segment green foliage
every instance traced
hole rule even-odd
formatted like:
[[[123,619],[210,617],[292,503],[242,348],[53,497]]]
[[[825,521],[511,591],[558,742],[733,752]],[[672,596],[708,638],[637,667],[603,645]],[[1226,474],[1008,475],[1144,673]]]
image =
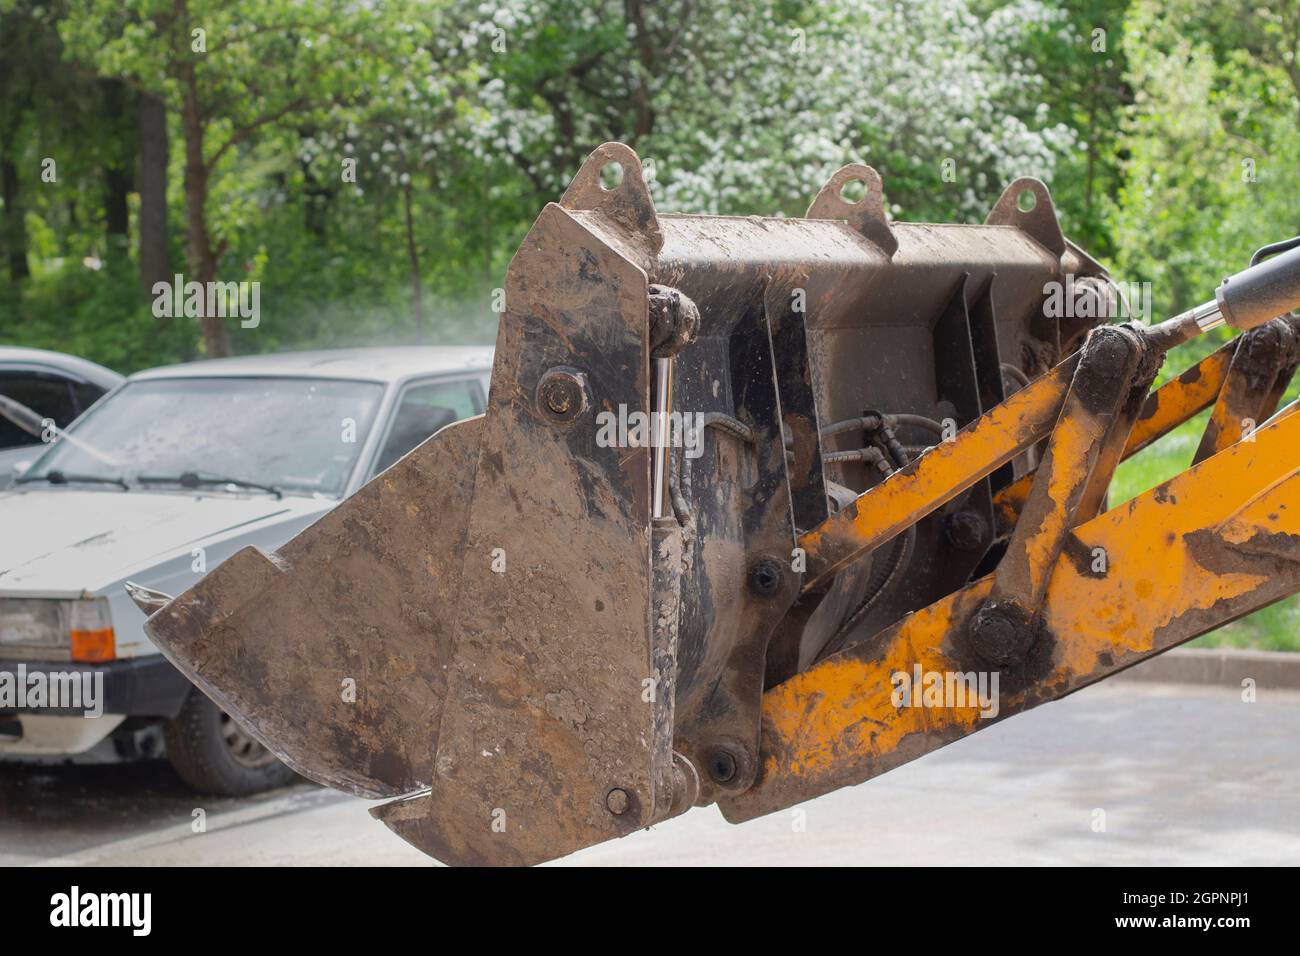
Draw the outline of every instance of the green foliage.
[[[1136,0],[1130,11],[1124,47],[1136,96],[1121,115],[1125,151],[1124,179],[1113,204],[1114,242],[1127,278],[1152,282],[1159,311],[1170,314],[1205,300],[1226,274],[1245,267],[1254,248],[1300,232],[1300,195],[1296,190],[1296,157],[1300,155],[1300,75],[1295,68],[1300,32],[1300,7],[1290,0],[1253,3],[1251,11],[1226,0]],[[1229,26],[1235,46],[1223,46],[1223,26]]]
[[[94,357],[95,361],[125,373],[152,366],[174,362],[193,349],[198,330],[191,323],[160,324],[141,297],[137,277],[129,261],[118,258],[97,271],[73,260],[33,277],[16,299],[14,289],[5,290],[0,301],[0,341]]]
[[[61,309],[63,338],[103,361],[125,354],[107,328],[132,324],[145,295],[132,302],[121,260],[130,254],[104,238],[101,171],[109,161],[134,160],[134,100],[107,117],[95,84],[158,96],[168,110],[172,158],[168,172],[172,263],[186,277],[261,281],[264,322],[254,331],[227,326],[234,352],[372,341],[491,340],[495,317],[486,307],[518,242],[542,203],[556,197],[590,148],[610,138],[631,142],[654,168],[653,194],[664,210],[800,214],[827,176],[843,162],[862,158],[881,169],[893,212],[913,218],[980,220],[1007,180],[1025,173],[1047,176],[1070,155],[1074,134],[1067,122],[1048,119],[1043,72],[1029,52],[1036,35],[1064,22],[1052,4],[1027,0],[982,7],[966,0],[852,0],[830,5],[801,0],[648,3],[630,0],[503,0],[488,7],[464,0],[396,0],[360,5],[338,0],[65,0],[52,7],[7,0],[0,24],[23,53],[33,92],[18,114],[30,283],[1,281],[8,314],[0,314],[0,336],[29,342],[52,283],[72,283]],[[168,334],[132,354],[163,361],[196,355],[201,336]],[[42,189],[36,164],[48,154],[60,162],[60,183]],[[72,278],[82,258],[112,266]],[[71,294],[99,282],[105,296]]]
[[[640,0],[389,0],[368,4],[282,0],[5,0],[0,5],[0,143],[22,186],[4,228],[21,230],[31,279],[0,274],[0,336],[24,342],[51,320],[31,312],[58,298],[63,335],[101,360],[127,354],[108,331],[149,301],[126,280],[138,210],[133,204],[129,249],[109,235],[105,170],[135,163],[134,90],[157,94],[167,106],[172,157],[167,177],[172,268],[193,278],[205,236],[218,278],[260,280],[267,320],[258,330],[231,329],[236,352],[334,342],[490,339],[494,317],[485,304],[539,205],[556,197],[590,148],[607,139],[630,141],[653,168],[652,192],[664,210],[799,214],[831,171],[846,160],[863,159],[881,170],[893,213],[915,219],[977,221],[1012,176],[1034,173],[1050,180],[1066,230],[1126,279],[1153,282],[1158,315],[1198,302],[1259,243],[1300,230],[1300,209],[1292,179],[1300,142],[1296,40],[1300,10],[1291,0],[1259,0],[1248,9],[1224,0],[844,0],[719,0]],[[129,354],[165,360],[195,354],[201,337],[166,335]],[[58,183],[40,181],[43,159],[58,160]],[[411,309],[417,290],[425,298],[422,316]]]
[[[1125,22],[1130,0],[1071,0],[1058,5],[1062,16],[1028,33],[1021,51],[1042,73],[1042,98],[1049,119],[1076,132],[1078,142],[1057,162],[1052,181],[1053,195],[1064,227],[1070,236],[1097,257],[1112,257],[1115,250],[1108,221],[1109,199],[1122,181],[1121,155],[1122,145],[1117,113],[1132,101],[1132,92],[1126,80]]]
[[[1125,280],[1153,283],[1155,319],[1200,302],[1260,244],[1300,232],[1300,5],[1293,0],[760,0],[370,0],[0,0],[0,170],[12,168],[16,190],[0,202],[0,341],[68,350],[125,371],[200,355],[205,336],[192,320],[155,318],[140,276],[140,183],[130,190],[128,232],[112,232],[113,212],[138,158],[137,97],[154,94],[166,105],[169,146],[166,243],[173,272],[261,282],[262,323],[254,330],[228,324],[231,349],[246,352],[335,345],[492,340],[496,324],[488,302],[540,205],[557,197],[586,154],[606,139],[630,142],[652,169],[651,193],[662,211],[798,215],[837,166],[860,159],[881,171],[892,214],[911,219],[979,221],[1009,179],[1036,174],[1050,183],[1066,231]],[[1200,429],[1194,423],[1119,470],[1114,501],[1123,500],[1187,466]],[[1263,646],[1290,646],[1297,612],[1294,602],[1223,632]],[[1166,362],[1166,375],[1199,359],[1223,336],[1185,345]],[[57,181],[41,178],[46,159],[57,161]]]

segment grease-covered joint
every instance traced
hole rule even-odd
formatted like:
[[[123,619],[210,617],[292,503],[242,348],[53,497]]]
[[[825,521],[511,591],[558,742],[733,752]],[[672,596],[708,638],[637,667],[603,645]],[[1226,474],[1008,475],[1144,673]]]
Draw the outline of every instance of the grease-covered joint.
[[[1081,276],[1074,279],[1075,300],[1072,309],[1057,321],[1060,345],[1064,351],[1074,351],[1082,339],[1096,324],[1099,318],[1105,320],[1131,313],[1131,309],[1118,286],[1106,274]]]
[[[690,298],[678,290],[667,286],[652,284],[649,288],[649,325],[651,356],[656,359],[671,358],[683,347],[693,342],[699,330],[700,320],[699,309]]]
[[[1274,322],[1280,326],[1283,340],[1289,358],[1293,360],[1300,359],[1300,312],[1293,312],[1277,318]]]
[[[971,647],[983,660],[996,667],[1013,667],[1025,659],[1038,637],[1039,626],[1033,613],[1019,605],[1011,602],[994,603],[990,602],[979,609],[968,624],[967,632]]]
[[[1142,393],[1146,394],[1154,383],[1165,360],[1167,354],[1165,350],[1150,347],[1145,344],[1139,358],[1138,363],[1133,374],[1133,387],[1141,389]]]
[[[1120,291],[1113,281],[1106,276],[1085,276],[1075,279],[1075,290],[1076,296],[1075,311],[1081,315],[1104,316],[1114,316],[1120,314],[1124,305]],[[1088,299],[1086,304],[1079,299]]]
[[[1233,370],[1243,374],[1251,392],[1262,392],[1271,388],[1278,375],[1279,368],[1294,362],[1295,335],[1291,323],[1284,319],[1277,319],[1243,333],[1233,360]]]
[[[1093,330],[1085,343],[1081,365],[1075,376],[1072,387],[1088,410],[1095,411],[1108,407],[1118,391],[1127,392],[1136,377],[1140,379],[1145,373],[1144,365],[1152,360],[1154,349],[1149,348],[1141,326],[1127,325],[1105,326]],[[1150,374],[1154,378],[1155,371],[1151,369]]]
[[[1279,388],[1285,390],[1300,363],[1300,313],[1290,313],[1274,320],[1273,324],[1279,327],[1279,333],[1285,356],[1278,381]]]

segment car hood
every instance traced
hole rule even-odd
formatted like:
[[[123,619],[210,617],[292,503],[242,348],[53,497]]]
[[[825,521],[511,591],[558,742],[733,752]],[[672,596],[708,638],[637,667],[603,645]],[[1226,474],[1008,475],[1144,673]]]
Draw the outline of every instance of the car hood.
[[[327,511],[337,503],[331,500],[286,496],[280,500],[268,495],[152,493],[61,489],[10,491],[0,494],[0,594],[61,597],[93,592],[168,559],[243,532],[264,531],[278,524],[299,521],[306,515]]]

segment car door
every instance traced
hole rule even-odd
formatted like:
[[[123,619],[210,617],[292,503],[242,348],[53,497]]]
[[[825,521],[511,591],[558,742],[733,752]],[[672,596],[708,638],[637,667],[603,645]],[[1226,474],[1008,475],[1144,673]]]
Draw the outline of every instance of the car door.
[[[399,395],[378,453],[370,473],[370,478],[385,470],[440,429],[456,421],[481,413],[484,407],[482,388],[478,380],[474,378],[417,381],[407,384]]]
[[[91,383],[63,375],[52,369],[18,365],[0,365],[0,394],[25,405],[44,419],[51,419],[60,429],[68,425],[103,394],[104,389]],[[38,436],[34,436],[0,416],[0,487],[6,486],[12,478],[12,467],[20,461],[32,460],[45,450]]]

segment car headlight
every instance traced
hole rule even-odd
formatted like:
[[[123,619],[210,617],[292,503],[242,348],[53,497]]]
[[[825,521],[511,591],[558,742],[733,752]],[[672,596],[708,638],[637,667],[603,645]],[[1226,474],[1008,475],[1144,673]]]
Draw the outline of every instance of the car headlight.
[[[0,658],[17,659],[39,659],[43,656],[82,662],[101,662],[115,659],[115,639],[107,600],[102,598],[67,600],[15,598],[0,598]]]

